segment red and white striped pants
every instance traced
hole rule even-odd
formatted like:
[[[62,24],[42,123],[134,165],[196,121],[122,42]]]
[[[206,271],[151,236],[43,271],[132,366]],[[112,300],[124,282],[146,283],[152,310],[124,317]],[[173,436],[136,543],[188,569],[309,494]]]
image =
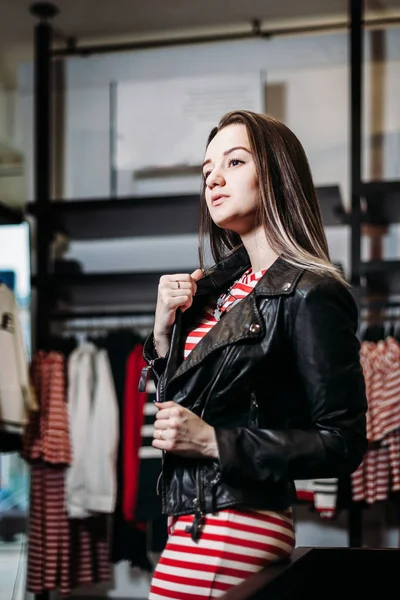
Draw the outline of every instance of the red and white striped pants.
[[[291,510],[277,512],[226,509],[214,514],[206,514],[200,539],[194,543],[189,533],[185,532],[185,527],[193,521],[193,514],[170,519],[170,532],[167,543],[154,572],[148,600],[202,600],[219,597],[233,587],[267,566],[289,557],[295,547],[295,534]]]

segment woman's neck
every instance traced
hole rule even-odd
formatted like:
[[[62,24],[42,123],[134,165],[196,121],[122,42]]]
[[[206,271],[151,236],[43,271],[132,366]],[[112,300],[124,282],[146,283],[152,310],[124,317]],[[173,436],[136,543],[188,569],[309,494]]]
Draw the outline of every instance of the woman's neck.
[[[275,262],[279,255],[274,251],[273,251],[268,242],[263,228],[262,227],[248,234],[242,235],[241,238],[244,245],[249,256],[252,269],[253,272],[256,272],[267,269]]]

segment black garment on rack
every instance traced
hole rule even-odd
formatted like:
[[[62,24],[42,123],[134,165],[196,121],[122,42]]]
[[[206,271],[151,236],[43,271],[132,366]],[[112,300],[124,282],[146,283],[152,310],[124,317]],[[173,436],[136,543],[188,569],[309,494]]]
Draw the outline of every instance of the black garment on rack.
[[[135,511],[135,516],[138,521],[148,522],[148,532],[149,537],[148,546],[153,552],[161,553],[166,545],[168,535],[167,524],[167,516],[162,514],[162,508],[161,497],[157,492],[157,487],[158,481],[162,467],[161,451],[158,456],[141,457],[139,464],[138,484]],[[144,425],[153,426],[155,416],[153,409],[156,396],[155,392],[148,392],[146,402],[144,408]],[[152,434],[150,433],[142,438],[141,445],[143,449],[147,448],[152,449]],[[148,404],[148,410],[145,409]]]
[[[157,483],[162,467],[162,460],[161,451],[152,448],[152,438],[153,440],[152,428],[157,410],[154,405],[156,393],[148,392],[146,402],[144,406],[144,416],[143,421],[144,425],[149,427],[147,436],[142,434],[141,443],[141,450],[150,450],[150,456],[142,455],[139,462],[138,484],[135,511],[135,518],[139,521],[151,521],[158,518],[162,511],[161,497],[157,493]],[[145,410],[147,405],[150,410]]]
[[[22,439],[21,434],[14,433],[0,430],[0,453],[9,453],[20,452],[22,448]]]
[[[76,349],[77,345],[77,341],[74,337],[70,336],[66,337],[54,335],[55,336],[49,336],[47,344],[45,349],[49,351],[54,351],[59,352],[64,355],[66,360],[72,352]]]
[[[381,340],[385,339],[385,331],[383,325],[368,325],[365,330],[362,336],[362,341],[377,342]]]
[[[136,566],[145,571],[150,572],[154,569],[147,555],[147,533],[125,521],[122,508],[123,492],[123,453],[122,436],[120,436],[117,457],[117,489],[116,504],[113,516],[112,537],[111,541],[110,558],[114,564],[123,561],[128,561],[132,567]],[[129,355],[137,343],[142,343],[140,336],[132,331],[122,329],[108,333],[105,337],[93,339],[93,343],[107,351],[113,376],[119,410],[119,432],[123,431],[123,421],[124,397],[126,373],[126,363]]]

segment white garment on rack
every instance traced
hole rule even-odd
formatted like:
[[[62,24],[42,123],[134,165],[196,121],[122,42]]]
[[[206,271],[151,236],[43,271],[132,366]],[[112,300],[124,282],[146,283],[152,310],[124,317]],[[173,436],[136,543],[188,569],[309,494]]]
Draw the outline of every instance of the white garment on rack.
[[[112,513],[115,507],[117,484],[116,467],[119,433],[118,416],[118,403],[111,368],[106,350],[102,349],[97,352],[95,359],[95,383],[91,416],[87,442],[88,446],[87,459],[88,470],[87,475],[87,509],[93,512]]]
[[[71,518],[84,518],[90,515],[86,509],[87,434],[89,428],[93,389],[93,380],[94,372],[93,363],[96,350],[94,344],[82,344],[71,353],[68,360],[68,409],[72,456],[72,462],[66,474],[66,484],[67,512]]]
[[[72,352],[68,360],[68,406],[72,452],[72,462],[67,472],[66,485],[66,501],[68,515],[73,518],[84,518],[95,512],[110,513],[114,511],[116,496],[116,464],[119,435],[118,426],[118,405],[114,382],[106,350],[98,350],[93,343],[83,343]]]
[[[28,410],[33,404],[31,393],[27,355],[22,334],[19,313],[13,292],[4,284],[0,283],[0,429],[12,433],[22,433],[28,419]]]

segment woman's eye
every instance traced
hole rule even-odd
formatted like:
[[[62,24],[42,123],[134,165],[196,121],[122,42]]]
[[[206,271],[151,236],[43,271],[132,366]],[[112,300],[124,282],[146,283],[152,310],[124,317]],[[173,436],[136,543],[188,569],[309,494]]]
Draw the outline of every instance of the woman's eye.
[[[239,164],[243,164],[244,161],[237,159],[232,158],[229,162],[229,166],[237,166]]]
[[[210,174],[211,172],[212,171],[207,171],[203,173],[204,180],[206,180]]]

